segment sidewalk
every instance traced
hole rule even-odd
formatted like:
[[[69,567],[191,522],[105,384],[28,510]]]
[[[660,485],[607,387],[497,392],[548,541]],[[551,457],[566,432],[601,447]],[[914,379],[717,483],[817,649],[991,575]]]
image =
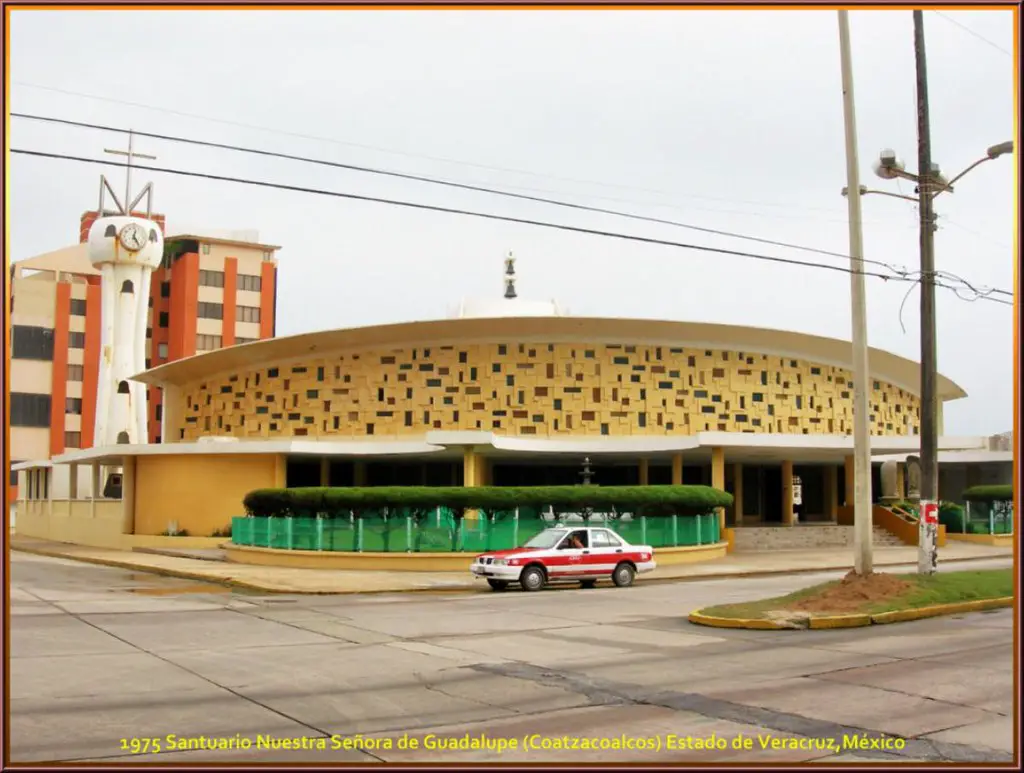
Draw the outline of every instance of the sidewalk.
[[[172,555],[93,548],[11,535],[11,550],[200,581],[223,584],[265,593],[321,594],[372,593],[427,591],[470,592],[488,590],[485,583],[473,580],[468,571],[471,556],[467,555],[467,572],[372,572],[283,568],[244,565],[212,560],[207,556],[192,558]],[[777,551],[770,553],[734,553],[723,559],[696,564],[666,567],[636,578],[638,583],[711,579],[843,570],[852,568],[852,550],[848,548],[831,548],[811,551]],[[1011,558],[1013,550],[969,543],[950,543],[939,551],[939,563]],[[874,552],[876,567],[917,564],[917,547],[877,547]]]

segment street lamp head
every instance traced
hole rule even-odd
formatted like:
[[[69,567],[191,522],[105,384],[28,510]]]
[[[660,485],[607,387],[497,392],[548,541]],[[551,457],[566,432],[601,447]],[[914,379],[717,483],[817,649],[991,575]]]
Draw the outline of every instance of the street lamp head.
[[[944,177],[938,164],[932,161],[931,168],[931,172],[930,176],[934,183],[940,187],[948,185],[948,180]]]
[[[876,175],[884,179],[895,179],[901,176],[901,173],[905,171],[905,167],[902,161],[897,158],[895,151],[890,149],[886,149],[880,152],[878,161],[874,164],[874,171]]]
[[[1007,153],[1012,153],[1014,149],[1014,145],[1013,141],[1007,141],[990,147],[987,151],[987,155],[989,159],[995,159]]]

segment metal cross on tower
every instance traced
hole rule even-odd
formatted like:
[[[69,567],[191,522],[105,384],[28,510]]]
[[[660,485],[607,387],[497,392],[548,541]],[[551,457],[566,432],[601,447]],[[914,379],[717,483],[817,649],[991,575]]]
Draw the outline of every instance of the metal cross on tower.
[[[98,210],[100,218],[106,214],[104,206],[105,193],[109,193],[117,207],[117,214],[129,216],[145,196],[146,202],[146,218],[152,217],[152,203],[153,183],[147,183],[133,200],[131,199],[132,165],[134,159],[144,159],[155,160],[157,156],[134,152],[134,133],[129,129],[128,134],[128,151],[104,149],[105,154],[127,156],[124,205],[121,203],[106,177],[101,174],[100,198]]]
[[[515,285],[516,278],[514,265],[516,260],[510,250],[505,260],[505,290],[504,297],[507,299],[515,299],[517,296]]]

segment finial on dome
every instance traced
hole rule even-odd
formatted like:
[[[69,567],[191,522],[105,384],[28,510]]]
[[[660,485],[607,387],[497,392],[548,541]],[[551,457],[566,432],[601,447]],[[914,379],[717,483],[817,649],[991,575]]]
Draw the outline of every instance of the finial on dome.
[[[515,287],[515,280],[516,278],[514,266],[515,260],[511,251],[509,251],[505,259],[505,290],[504,297],[507,299],[515,299],[517,295]]]

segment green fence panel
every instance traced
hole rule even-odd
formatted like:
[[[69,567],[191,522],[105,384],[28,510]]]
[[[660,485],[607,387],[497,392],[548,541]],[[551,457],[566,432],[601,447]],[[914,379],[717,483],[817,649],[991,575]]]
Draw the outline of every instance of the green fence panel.
[[[234,544],[241,545],[253,545],[253,529],[256,519],[245,517],[232,517],[232,525],[231,540]]]
[[[451,511],[441,508],[416,521],[403,510],[367,514],[362,519],[317,517],[271,518],[236,517],[232,519],[232,540],[235,544],[291,550],[354,552],[478,553],[522,546],[539,532],[551,527],[606,526],[632,544],[648,544],[655,548],[712,544],[719,539],[717,515],[713,513],[699,516],[606,518],[598,515],[587,520],[548,520],[536,509],[519,509],[518,518],[514,510],[483,514],[478,518],[457,519]],[[1012,533],[1012,517],[1002,513],[995,519],[996,533]],[[969,533],[989,533],[988,517],[968,522]]]

